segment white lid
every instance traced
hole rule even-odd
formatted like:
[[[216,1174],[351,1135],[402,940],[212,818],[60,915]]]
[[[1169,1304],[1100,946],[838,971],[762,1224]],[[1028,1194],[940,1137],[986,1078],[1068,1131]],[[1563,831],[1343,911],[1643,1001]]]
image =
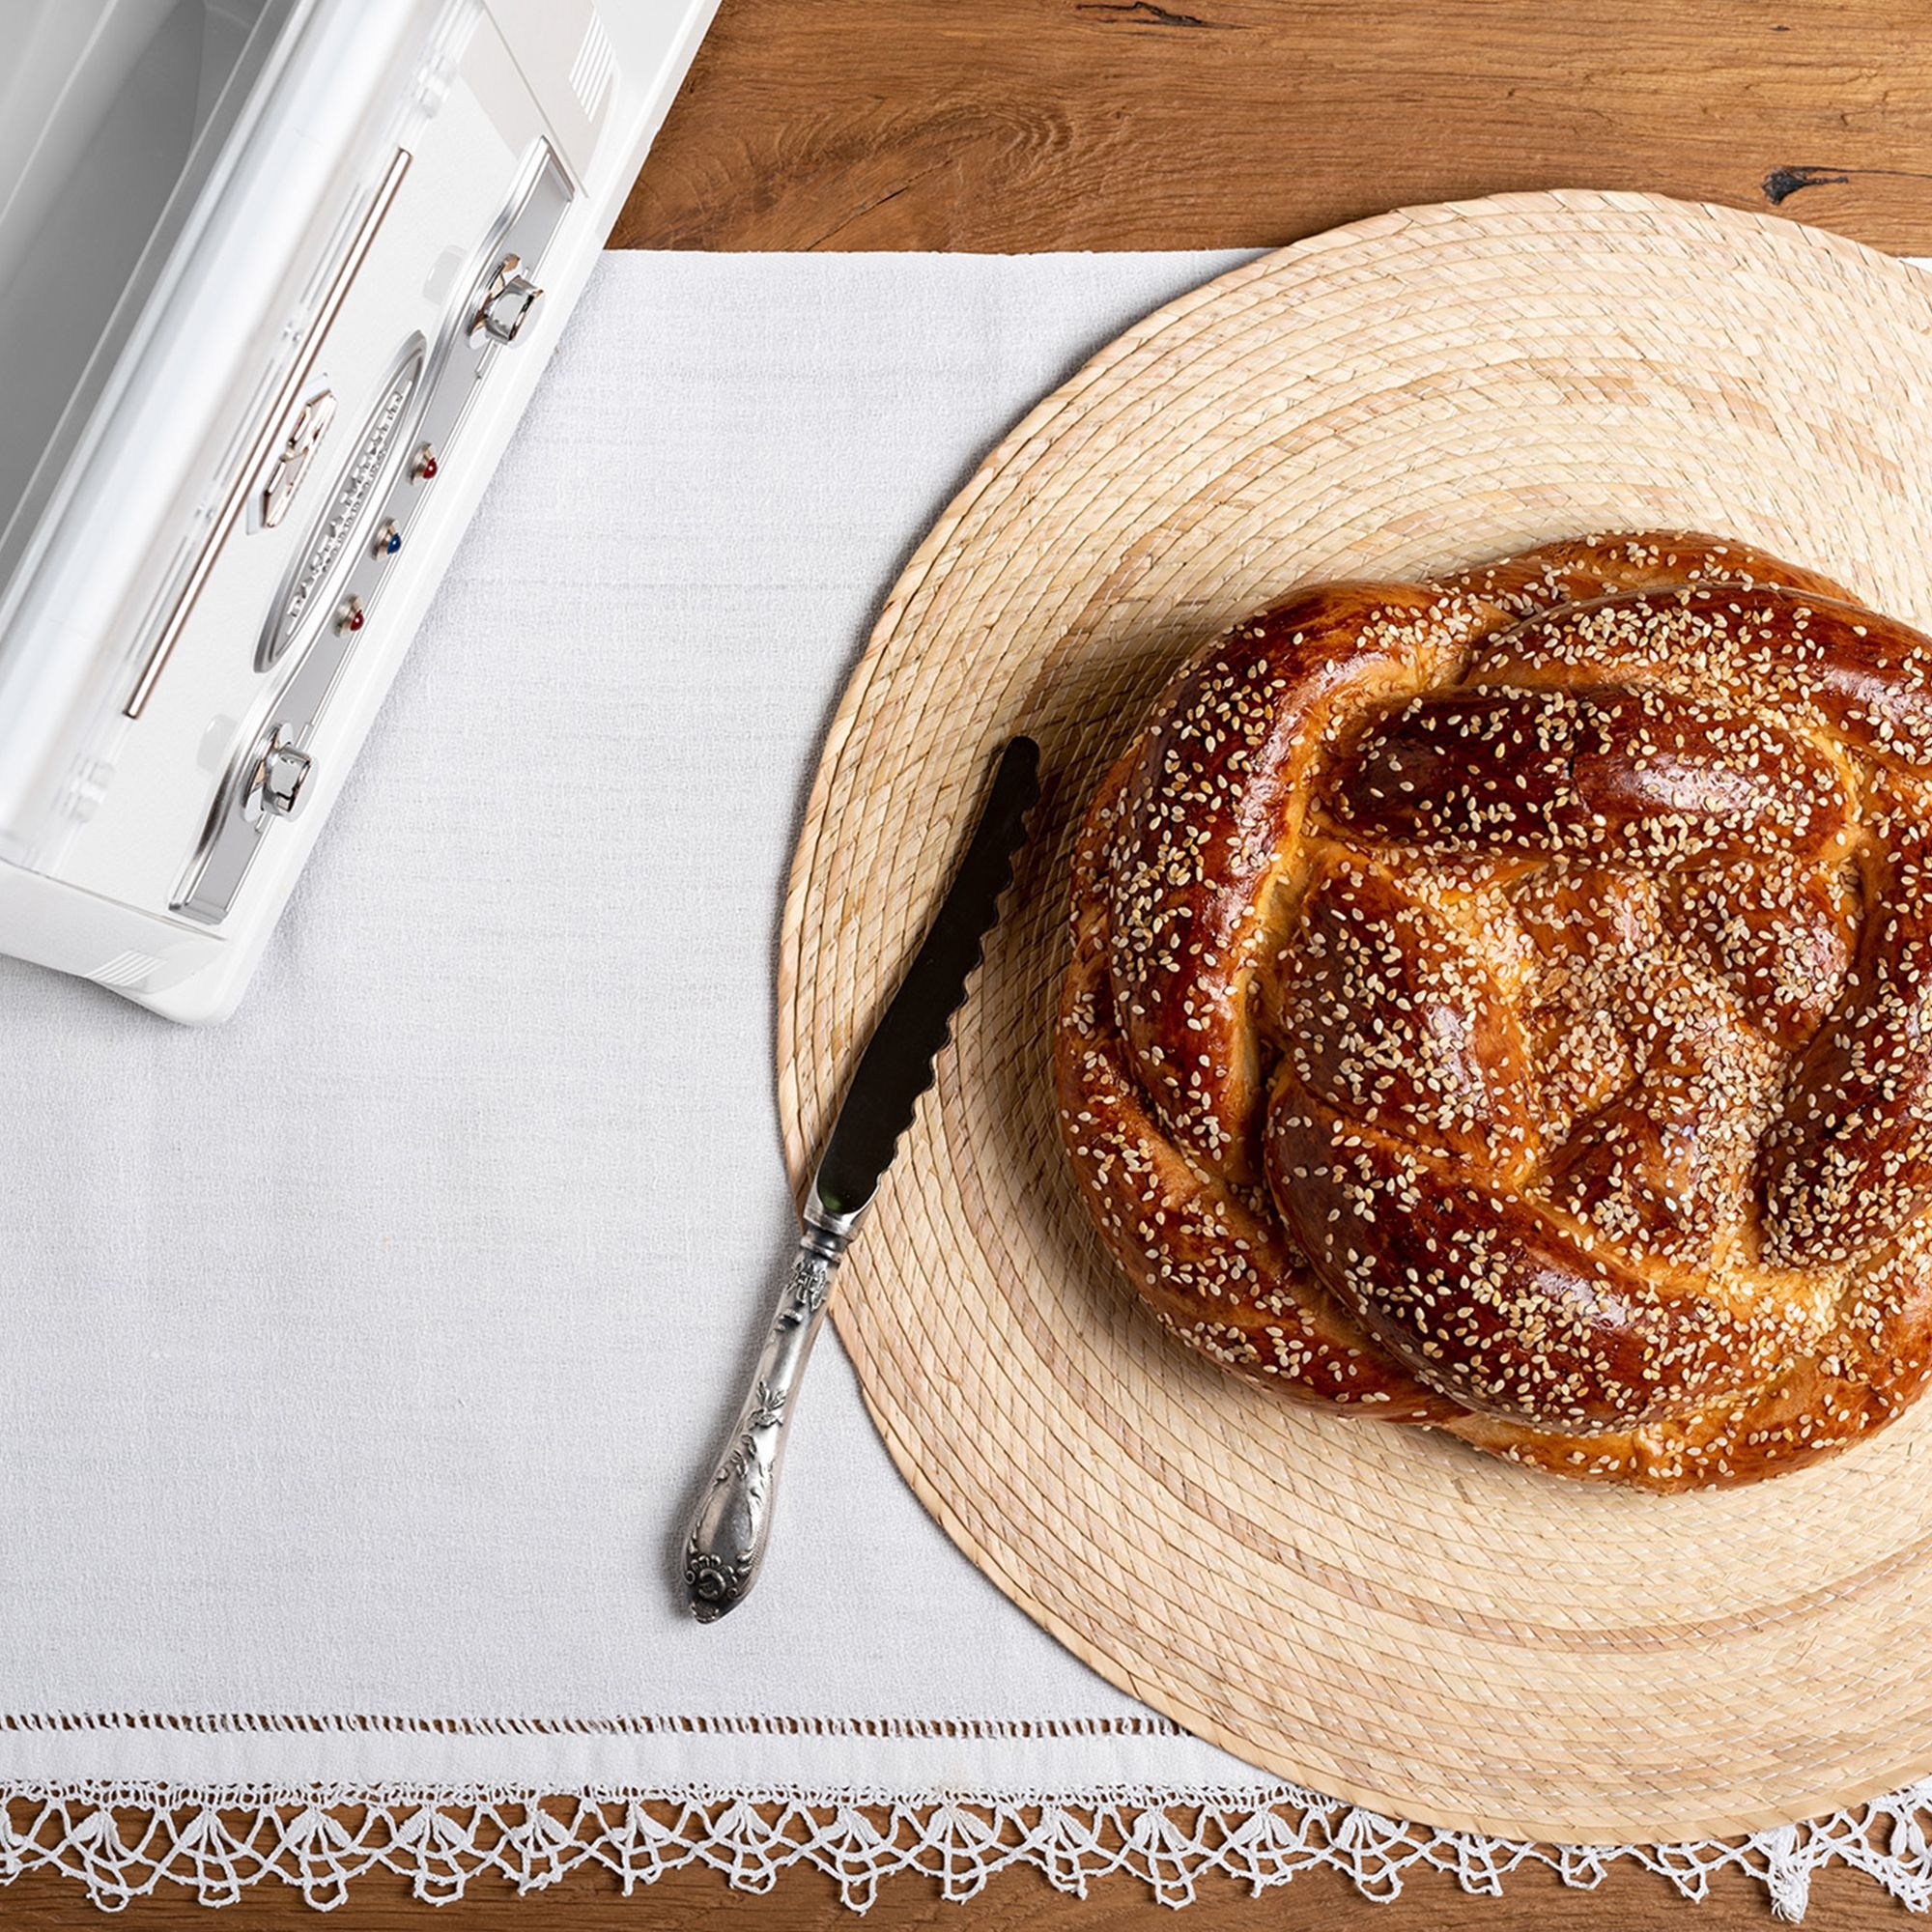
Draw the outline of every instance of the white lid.
[[[0,79],[0,342],[7,344],[8,379],[0,387],[0,580],[24,542],[35,503],[43,501],[109,372],[115,347],[126,340],[227,133],[231,131],[275,36],[296,10],[296,0],[14,0],[26,10],[17,61]]]
[[[15,44],[25,50],[0,87],[0,319],[7,372],[0,384],[0,857],[33,865],[87,760],[106,754],[155,603],[207,526],[211,455],[240,437],[299,333],[302,300],[319,274],[330,226],[395,145],[399,85],[433,40],[427,23],[465,11],[452,0],[7,0],[26,14]]]

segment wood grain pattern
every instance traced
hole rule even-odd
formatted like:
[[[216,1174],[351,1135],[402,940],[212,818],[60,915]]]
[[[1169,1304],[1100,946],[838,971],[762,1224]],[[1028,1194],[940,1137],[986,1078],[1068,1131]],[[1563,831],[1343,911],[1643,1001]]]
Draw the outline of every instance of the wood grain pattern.
[[[1452,9],[1390,0],[726,0],[612,235],[612,245],[737,249],[1117,249],[1273,245],[1394,206],[1555,185],[1635,188],[1787,213],[1900,252],[1932,252],[1932,14],[1925,0],[1636,0],[1612,8],[1563,0],[1471,0]]]
[[[1567,1888],[1545,1870],[1515,1874],[1502,1900],[1468,1893],[1444,1874],[1411,1877],[1393,1901],[1369,1901],[1334,1873],[1310,1873],[1256,1898],[1227,1880],[1208,1885],[1181,1917],[1155,1901],[1136,1880],[1096,1886],[1085,1901],[1058,1892],[1036,1873],[1009,1870],[966,1904],[948,1904],[931,1882],[905,1876],[889,1883],[863,1920],[843,1908],[830,1880],[813,1871],[793,1871],[764,1895],[734,1890],[714,1871],[683,1869],[625,1898],[609,1875],[578,1873],[547,1891],[521,1897],[504,1885],[479,1885],[456,1903],[437,1907],[412,1899],[403,1881],[383,1873],[357,1880],[346,1902],[322,1918],[292,1890],[263,1889],[215,1921],[185,1893],[138,1899],[112,1919],[103,1918],[71,1882],[39,1873],[0,1889],[0,1922],[12,1932],[95,1932],[111,1923],[146,1932],[224,1932],[231,1921],[243,1932],[1762,1932],[1775,1924],[1762,1887],[1736,1871],[1719,1876],[1704,1903],[1692,1905],[1654,1874],[1619,1866],[1595,1892]],[[1902,1932],[1920,1921],[1864,1878],[1834,1867],[1814,1877],[1807,1924],[1818,1932]]]

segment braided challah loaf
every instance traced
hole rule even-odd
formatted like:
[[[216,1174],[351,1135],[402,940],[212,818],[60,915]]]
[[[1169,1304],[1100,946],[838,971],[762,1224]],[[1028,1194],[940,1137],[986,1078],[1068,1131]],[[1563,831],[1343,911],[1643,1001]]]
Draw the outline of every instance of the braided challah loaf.
[[[1864,608],[1832,582],[1734,542],[1652,531],[1562,542],[1433,583],[1333,583],[1298,591],[1214,639],[1180,672],[1094,799],[1074,863],[1075,951],[1057,1031],[1062,1132],[1102,1237],[1163,1323],[1218,1361],[1293,1397],[1452,1432],[1483,1449],[1560,1474],[1669,1490],[1749,1481],[1805,1463],[1881,1427],[1919,1394],[1932,1360],[1932,639]]]

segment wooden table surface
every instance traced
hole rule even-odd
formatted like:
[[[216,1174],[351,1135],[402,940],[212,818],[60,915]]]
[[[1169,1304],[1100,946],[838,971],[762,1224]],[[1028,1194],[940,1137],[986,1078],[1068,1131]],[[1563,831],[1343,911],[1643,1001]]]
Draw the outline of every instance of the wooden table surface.
[[[726,0],[611,239],[627,247],[1037,250],[1270,245],[1401,204],[1566,185],[1640,188],[1780,212],[1899,252],[1932,253],[1932,0],[1624,0],[1616,6],[1539,0]],[[545,1932],[610,1927],[938,1928],[1075,1932],[1176,1925],[1136,1881],[1113,1880],[1077,1902],[1028,1872],[1006,1873],[968,1906],[946,1906],[923,1879],[893,1880],[864,1922],[844,1914],[827,1879],[797,1870],[762,1898],[739,1894],[704,1869],[680,1872],[625,1900],[607,1878],[584,1874],[526,1899],[491,1881],[452,1907],[414,1904],[399,1880],[365,1877],[327,1922],[337,1932]],[[1338,1877],[1315,1873],[1255,1900],[1229,1884],[1208,1885],[1181,1932],[1730,1932],[1773,1923],[1761,1888],[1731,1872],[1694,1908],[1654,1876],[1620,1866],[1596,1893],[1569,1890],[1536,1870],[1511,1879],[1501,1900],[1469,1896],[1442,1876],[1412,1876],[1397,1903],[1369,1905]],[[1809,1925],[1838,1932],[1914,1923],[1869,1881],[1833,1868],[1815,1880]],[[76,1927],[101,1922],[73,1883],[38,1874],[0,1889],[0,1925]],[[297,1893],[259,1889],[216,1923],[248,1928],[318,1924]],[[206,1927],[204,1910],[175,1889],[128,1908],[132,1927]]]
[[[1563,185],[1643,189],[1780,212],[1902,253],[1932,252],[1932,3],[1914,0],[726,0],[611,239],[619,246],[1030,250],[1273,245],[1398,205]]]

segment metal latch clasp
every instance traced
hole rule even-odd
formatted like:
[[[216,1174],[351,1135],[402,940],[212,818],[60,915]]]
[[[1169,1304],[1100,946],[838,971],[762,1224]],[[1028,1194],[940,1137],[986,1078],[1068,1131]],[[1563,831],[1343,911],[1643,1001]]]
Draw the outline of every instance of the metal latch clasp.
[[[250,529],[271,529],[279,526],[306,477],[315,455],[336,413],[336,400],[327,387],[302,404],[261,484],[248,520]]]
[[[473,345],[488,340],[505,344],[514,342],[545,292],[520,272],[522,262],[516,253],[505,254],[491,277],[469,326],[469,338]]]

